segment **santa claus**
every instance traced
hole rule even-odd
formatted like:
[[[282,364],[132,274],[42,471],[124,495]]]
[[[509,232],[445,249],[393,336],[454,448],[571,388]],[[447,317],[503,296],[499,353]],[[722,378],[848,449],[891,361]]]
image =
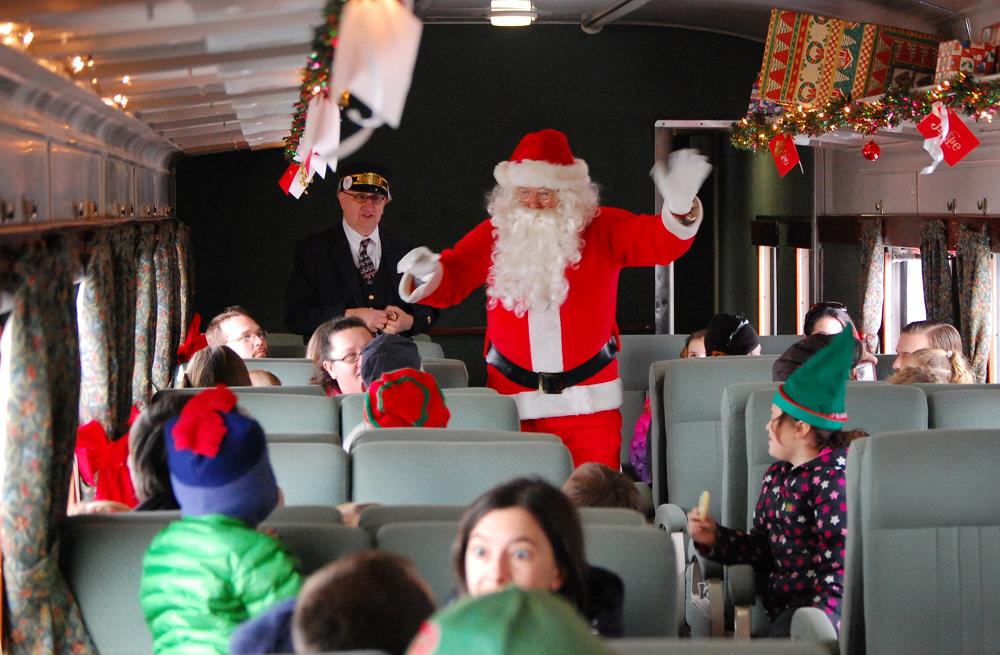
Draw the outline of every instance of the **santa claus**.
[[[478,225],[453,247],[438,255],[421,246],[399,260],[401,298],[440,308],[456,304],[481,285],[487,284],[486,384],[516,400],[523,430],[557,434],[569,448],[575,465],[592,461],[619,468],[622,386],[617,370],[618,332],[615,320],[619,272],[623,267],[668,264],[688,251],[702,219],[702,207],[695,194],[712,168],[706,158],[689,149],[671,154],[669,169],[659,162],[651,173],[664,201],[662,216],[634,214],[620,209],[599,206],[597,186],[589,179],[587,162],[574,158],[564,133],[549,129],[525,135],[508,161],[499,163],[493,172],[498,183],[488,197],[489,218]]]

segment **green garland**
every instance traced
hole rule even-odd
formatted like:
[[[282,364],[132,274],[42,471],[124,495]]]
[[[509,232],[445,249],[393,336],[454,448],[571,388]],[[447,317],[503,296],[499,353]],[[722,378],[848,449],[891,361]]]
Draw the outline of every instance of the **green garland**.
[[[328,0],[324,10],[326,22],[315,30],[312,49],[308,61],[302,71],[302,83],[299,99],[293,107],[293,115],[289,135],[284,138],[284,156],[287,161],[293,161],[305,126],[306,115],[309,102],[318,93],[327,93],[331,77],[333,56],[337,43],[340,14],[347,0]]]
[[[871,135],[880,129],[897,127],[903,120],[918,123],[930,113],[935,102],[941,102],[960,112],[972,117],[977,121],[984,119],[991,123],[994,114],[1000,110],[1000,79],[978,83],[973,77],[961,73],[927,90],[906,90],[891,85],[884,95],[871,102],[853,101],[845,97],[836,97],[820,107],[786,107],[784,113],[774,118],[762,113],[753,113],[731,125],[731,144],[738,149],[755,151],[765,147],[776,134],[817,136],[847,128],[864,135]]]

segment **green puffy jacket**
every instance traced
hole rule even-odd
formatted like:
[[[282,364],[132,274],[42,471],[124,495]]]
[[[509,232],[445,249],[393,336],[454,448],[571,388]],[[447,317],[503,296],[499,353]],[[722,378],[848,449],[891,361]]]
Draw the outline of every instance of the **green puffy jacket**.
[[[258,614],[276,602],[297,594],[301,585],[301,576],[278,540],[253,529],[240,520],[218,514],[211,514],[175,520],[154,538],[144,558],[140,594],[141,604],[153,638],[154,652],[158,654],[227,654],[230,634],[242,622]]]

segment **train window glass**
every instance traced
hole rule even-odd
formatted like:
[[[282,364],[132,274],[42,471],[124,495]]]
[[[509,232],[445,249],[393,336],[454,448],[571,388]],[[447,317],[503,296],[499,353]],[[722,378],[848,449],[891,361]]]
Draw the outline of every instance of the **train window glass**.
[[[892,250],[891,273],[891,297],[886,298],[891,302],[891,319],[888,324],[887,352],[894,352],[894,345],[898,340],[901,328],[911,322],[926,319],[926,309],[924,299],[922,267],[919,250],[896,248]],[[891,342],[892,348],[888,347]]]

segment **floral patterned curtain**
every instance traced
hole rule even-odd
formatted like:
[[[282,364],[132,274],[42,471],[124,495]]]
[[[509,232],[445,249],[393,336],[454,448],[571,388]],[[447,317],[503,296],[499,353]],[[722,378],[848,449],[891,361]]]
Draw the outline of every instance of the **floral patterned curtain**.
[[[879,341],[878,334],[882,323],[884,291],[883,284],[884,262],[884,247],[882,235],[882,219],[867,219],[862,222],[861,246],[862,254],[859,284],[861,295],[861,323],[859,331],[863,334],[868,350],[873,353],[878,352]]]
[[[194,269],[192,256],[190,230],[184,223],[176,223],[176,236],[174,244],[176,252],[177,272],[175,278],[177,286],[179,331],[178,342],[182,343],[187,337],[187,329],[192,317],[191,309],[194,291]]]
[[[118,377],[118,364],[112,315],[115,307],[115,283],[110,234],[101,231],[89,241],[89,253],[77,297],[77,313],[81,361],[80,418],[81,425],[95,419],[100,422],[107,434],[116,434]]]
[[[10,379],[7,412],[7,441],[2,503],[2,529],[3,574],[9,614],[7,618],[11,653],[37,655],[53,653],[96,653],[85,628],[80,612],[59,568],[58,524],[65,517],[78,418],[80,381],[76,317],[72,292],[77,250],[75,241],[61,238],[28,247],[15,264],[14,308],[6,328],[11,330]]]
[[[925,304],[927,320],[956,324],[952,291],[952,274],[949,266],[946,227],[944,221],[925,221],[922,230],[920,247]]]
[[[142,409],[148,402],[152,394],[151,380],[155,341],[156,313],[156,280],[155,269],[156,225],[142,225],[136,247],[136,266],[135,283],[136,291],[134,339],[135,349],[131,399],[133,404]]]
[[[151,382],[154,391],[169,388],[176,361],[176,351],[179,344],[177,337],[179,333],[176,294],[176,248],[174,243],[176,230],[173,222],[159,224],[156,234],[154,254],[155,298],[156,303],[153,353],[151,365]]]
[[[957,245],[956,276],[959,282],[958,300],[960,321],[959,330],[969,358],[969,364],[978,382],[986,382],[991,332],[992,279],[990,269],[991,256],[988,229],[985,225],[980,231],[962,225]]]
[[[115,358],[118,364],[117,386],[115,395],[117,399],[114,431],[108,434],[123,434],[127,426],[132,403],[133,375],[135,359],[136,264],[139,229],[135,226],[130,225],[112,230],[110,236],[113,260],[115,293],[112,313],[114,328],[114,342]]]

